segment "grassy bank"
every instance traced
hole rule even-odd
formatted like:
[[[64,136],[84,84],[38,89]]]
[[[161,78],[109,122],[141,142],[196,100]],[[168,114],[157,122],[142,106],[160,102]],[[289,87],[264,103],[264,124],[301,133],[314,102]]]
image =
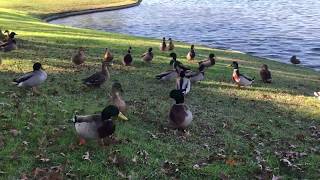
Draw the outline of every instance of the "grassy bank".
[[[168,96],[170,90],[174,88],[173,82],[159,82],[154,79],[154,75],[168,69],[168,53],[158,51],[159,40],[147,39],[97,31],[58,26],[45,23],[29,14],[43,15],[61,10],[60,2],[57,6],[40,1],[44,5],[38,7],[31,3],[26,9],[23,1],[16,1],[14,6],[1,1],[0,6],[8,9],[0,8],[0,23],[3,29],[14,30],[17,34],[19,50],[8,53],[0,52],[2,62],[0,69],[0,179],[15,179],[25,176],[46,176],[45,168],[49,168],[51,172],[59,171],[50,175],[77,178],[120,178],[131,177],[136,179],[149,178],[213,179],[227,177],[234,179],[243,179],[269,176],[271,174],[285,178],[302,178],[319,179],[320,159],[319,135],[315,132],[320,130],[320,103],[310,95],[318,89],[320,81],[319,73],[300,67],[278,63],[240,53],[200,47],[195,48],[199,55],[198,59],[204,59],[211,51],[217,55],[217,64],[206,72],[206,80],[193,86],[187,101],[194,115],[194,120],[188,134],[182,134],[166,128],[168,111],[173,102]],[[81,79],[89,75],[99,69],[105,46],[109,47],[115,55],[116,63],[111,70],[111,80],[117,80],[121,82],[125,91],[124,99],[129,103],[128,122],[117,122],[116,138],[120,141],[107,147],[102,147],[93,141],[82,147],[77,146],[77,138],[72,124],[68,122],[76,110],[81,114],[90,114],[99,111],[110,103],[107,97],[111,87],[110,81],[99,89],[87,89],[81,85]],[[19,89],[10,84],[11,79],[30,70],[35,61],[41,61],[49,75],[47,80],[40,88],[42,95],[38,97],[32,96],[28,90]],[[270,84],[263,84],[258,79],[252,88],[238,89],[231,82],[232,69],[225,67],[234,60],[239,61],[241,72],[257,79],[259,69],[262,63],[267,63],[272,71],[274,82]],[[71,66],[70,57],[79,46],[85,47],[87,56],[87,66],[77,70]],[[125,68],[119,63],[129,45],[133,46],[134,66]],[[180,61],[195,69],[197,64],[188,62],[184,59],[190,45],[176,44],[176,52]],[[156,56],[152,64],[148,65],[141,61],[139,57],[149,46],[154,47]],[[292,163],[290,167],[280,161],[287,158]],[[88,152],[91,160],[84,160],[83,155]],[[71,0],[66,0],[72,4],[72,8],[78,8]],[[17,11],[22,9],[28,12]]]

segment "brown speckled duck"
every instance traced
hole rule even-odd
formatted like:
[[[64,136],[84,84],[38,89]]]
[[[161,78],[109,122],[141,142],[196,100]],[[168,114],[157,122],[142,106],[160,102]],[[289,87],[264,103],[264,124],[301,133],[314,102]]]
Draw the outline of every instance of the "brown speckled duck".
[[[196,55],[194,47],[194,45],[191,45],[190,50],[187,55],[187,60],[194,60]]]
[[[101,71],[94,74],[87,78],[82,80],[83,82],[83,84],[87,85],[89,87],[99,87],[105,82],[110,79],[110,76],[109,71],[107,65],[109,64],[106,62],[102,62]]]
[[[211,67],[211,66],[215,65],[215,55],[212,53],[210,53],[208,59],[203,61],[198,62],[200,68],[201,64],[202,65],[207,68]]]
[[[167,39],[169,40],[168,51],[170,51],[174,50],[174,44],[172,40],[172,38]]]
[[[125,102],[121,96],[121,95],[123,92],[123,90],[121,84],[118,82],[114,82],[112,86],[111,95],[110,94],[110,99],[113,105],[117,107],[120,111],[122,113],[126,113],[126,111],[127,107]]]
[[[5,52],[9,52],[17,49],[16,41],[15,39],[15,35],[19,35],[14,32],[11,32],[8,36],[8,37],[4,43],[0,44],[0,50],[4,51]]]
[[[167,45],[166,44],[166,40],[164,36],[160,45],[160,50],[162,51],[166,51]]]
[[[150,47],[146,53],[145,53],[140,57],[142,57],[142,61],[143,60],[146,62],[151,62],[153,58],[153,54],[152,50],[154,50]]]
[[[86,59],[85,52],[84,53],[84,48],[82,47],[80,47],[77,51],[72,57],[72,59],[71,57],[73,63],[76,65],[80,65],[84,63]]]
[[[113,63],[113,58],[114,58],[110,50],[111,49],[106,48],[105,51],[104,57],[104,61],[108,63],[110,65],[114,64]]]
[[[268,68],[269,67],[265,64],[263,64],[261,68],[260,73],[261,78],[264,83],[270,83],[272,82],[271,73]]]

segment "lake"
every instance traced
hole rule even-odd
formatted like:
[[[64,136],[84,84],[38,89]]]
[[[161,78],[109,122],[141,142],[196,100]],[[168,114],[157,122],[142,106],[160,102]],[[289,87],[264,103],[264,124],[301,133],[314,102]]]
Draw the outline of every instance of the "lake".
[[[52,23],[84,28],[88,28],[140,36],[150,37],[154,38],[171,37],[175,40],[191,43],[200,44],[216,48],[229,49],[241,51],[248,53],[255,56],[259,56],[282,62],[287,63],[292,55],[297,55],[303,65],[320,71],[320,0],[210,0],[144,0],[140,6],[121,10],[89,14],[70,17],[51,21]]]

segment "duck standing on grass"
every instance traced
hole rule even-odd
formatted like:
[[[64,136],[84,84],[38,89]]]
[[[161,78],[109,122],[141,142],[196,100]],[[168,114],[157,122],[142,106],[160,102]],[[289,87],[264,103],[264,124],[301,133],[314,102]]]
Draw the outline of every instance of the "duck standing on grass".
[[[114,58],[112,54],[108,48],[106,48],[105,51],[104,57],[104,61],[108,63],[110,65],[114,64],[113,63],[113,58]]]
[[[186,77],[190,79],[191,82],[198,82],[203,81],[205,77],[204,74],[205,67],[204,65],[200,65],[197,72],[190,72],[186,74]]]
[[[8,36],[8,38],[4,43],[0,44],[0,50],[4,50],[2,51],[7,52],[14,50],[18,49],[17,48],[15,37],[15,35],[19,35],[14,32],[11,32]]]
[[[126,53],[123,59],[123,64],[126,66],[131,66],[133,61],[133,59],[131,54],[131,50],[132,50],[131,46],[130,46],[127,51],[127,55]]]
[[[166,51],[167,45],[166,46],[166,41],[165,37],[163,37],[162,42],[160,46],[160,50],[162,51]]]
[[[107,65],[109,64],[106,62],[102,62],[101,71],[99,72],[94,73],[94,74],[87,78],[82,80],[83,82],[83,84],[87,85],[89,87],[99,87],[106,81],[110,79],[110,76],[109,71]]]
[[[103,138],[107,137],[111,135],[115,132],[115,124],[112,119],[119,118],[117,119],[127,120],[127,119],[119,110],[116,106],[110,105],[103,109],[103,111],[99,114],[80,116],[75,116],[73,120],[76,131],[80,139],[79,145],[83,145],[86,144],[86,139],[94,139],[101,140],[101,141],[103,145]]]
[[[301,63],[299,59],[294,55],[294,57],[293,55],[290,59],[290,62],[293,64],[300,64]]]
[[[74,54],[71,59],[72,59],[72,62],[76,65],[80,65],[84,63],[86,59],[85,52],[84,53],[84,48],[82,47],[80,47],[77,52],[77,53]]]
[[[178,62],[176,53],[170,53],[170,57],[173,59],[170,61],[170,65],[171,65],[174,67],[172,68],[176,70],[178,74],[182,71],[187,71],[191,69],[185,66],[179,61]]]
[[[47,73],[42,69],[42,65],[38,62],[33,64],[33,71],[25,74],[25,75],[22,76],[13,80],[14,85],[15,84],[19,87],[28,87],[32,88],[33,93],[40,94],[37,89],[38,86],[44,82],[47,78]]]
[[[187,60],[194,60],[194,59],[196,55],[194,47],[194,45],[191,45],[190,51],[188,52],[187,56]]]
[[[174,49],[174,42],[173,44],[172,38],[169,38],[168,52],[169,51],[175,50]]]
[[[263,64],[261,68],[260,73],[261,78],[264,83],[270,83],[272,82],[271,73],[268,68],[269,67],[265,64]]]
[[[184,97],[183,93],[179,90],[172,90],[170,93],[170,97],[174,99],[176,102],[171,108],[169,114],[169,126],[175,129],[180,129],[184,130],[185,129],[191,124],[193,117],[192,113],[184,102]]]
[[[201,64],[202,65],[207,68],[211,67],[211,66],[215,65],[215,55],[212,53],[210,53],[208,59],[203,61],[198,62],[200,68]]]
[[[6,38],[6,36],[2,31],[0,28],[0,43],[4,42]]]
[[[154,50],[150,47],[146,53],[145,53],[140,57],[142,57],[142,61],[143,60],[146,62],[151,62],[153,58],[153,54],[152,50]]]
[[[252,85],[252,84],[254,81],[254,79],[249,78],[241,74],[240,75],[238,63],[234,61],[233,62],[230,66],[234,68],[232,76],[232,80],[239,86],[237,87],[244,86],[248,86]]]
[[[125,113],[127,108],[126,104],[122,97],[121,96],[122,92],[123,94],[123,90],[121,84],[118,82],[114,82],[112,86],[111,92],[110,99],[113,105],[117,107],[120,111],[121,113]]]
[[[191,88],[191,83],[189,79],[185,77],[185,72],[183,71],[181,71],[179,75],[181,77],[177,78],[176,83],[176,89],[179,90],[185,95],[189,93]]]

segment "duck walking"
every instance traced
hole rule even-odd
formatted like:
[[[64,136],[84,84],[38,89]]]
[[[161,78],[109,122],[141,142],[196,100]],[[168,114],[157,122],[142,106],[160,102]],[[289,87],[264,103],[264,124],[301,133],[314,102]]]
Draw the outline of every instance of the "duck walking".
[[[152,53],[153,49],[150,47],[146,53],[145,53],[141,56],[143,61],[147,62],[151,62],[153,58],[153,51]]]
[[[194,47],[194,45],[191,45],[190,50],[187,55],[187,60],[194,60],[194,59],[196,55]]]
[[[167,39],[169,40],[168,51],[173,51],[174,49],[174,44],[172,40],[172,38]]]
[[[233,61],[233,62],[230,66],[234,68],[232,76],[233,81],[239,86],[237,87],[244,86],[248,86],[252,85],[253,81],[254,83],[254,78],[252,79],[245,76],[241,74],[240,75],[238,63],[235,61]]]
[[[112,86],[111,92],[110,99],[113,105],[117,107],[119,109],[121,113],[125,113],[127,108],[126,103],[123,99],[121,95],[124,92],[120,83],[118,82],[114,82]]]
[[[185,95],[189,93],[191,88],[191,84],[190,79],[186,78],[185,76],[185,72],[183,71],[181,71],[179,75],[179,78],[177,78],[176,83],[176,89],[179,90]]]
[[[190,79],[191,82],[198,82],[203,81],[205,77],[204,74],[205,67],[206,66],[202,65],[198,68],[198,71],[196,72],[190,72],[186,74],[186,77]]]
[[[272,82],[271,73],[269,70],[267,65],[265,64],[263,64],[260,71],[260,75],[263,82],[264,83],[270,83]]]
[[[166,51],[167,46],[165,37],[163,37],[162,42],[160,45],[160,50],[162,51]]]
[[[131,45],[128,49],[127,53],[124,57],[123,60],[123,64],[126,66],[131,66],[133,61],[133,59],[131,53],[131,49],[132,51]]]
[[[17,85],[19,87],[27,87],[32,88],[33,93],[40,94],[37,89],[38,86],[44,82],[47,78],[47,74],[43,69],[41,63],[37,62],[38,63],[34,63],[33,67],[33,71],[25,74],[25,75],[22,76],[13,80],[13,83]]]
[[[109,63],[105,62],[102,62],[101,71],[95,73],[89,77],[82,80],[85,85],[89,87],[99,87],[105,82],[110,79],[110,74],[107,65]]]
[[[16,50],[17,48],[15,37],[15,35],[19,35],[14,32],[11,32],[8,36],[8,37],[4,43],[0,44],[0,50],[4,51],[5,52],[9,52],[13,50]]]
[[[216,62],[215,58],[215,54],[211,53],[210,52],[208,59],[203,61],[198,62],[199,66],[199,67],[203,65],[205,68],[208,68],[215,65],[215,60]]]
[[[191,124],[193,117],[192,113],[184,102],[184,97],[183,93],[179,90],[172,90],[170,93],[170,97],[174,99],[176,101],[174,105],[172,105],[172,106],[169,113],[169,126],[173,127],[171,128],[185,129]]]
[[[75,54],[73,55],[71,59],[74,64],[76,65],[80,65],[84,63],[86,59],[85,52],[85,51],[83,47],[79,47],[79,48]]]
[[[86,115],[80,116],[76,115],[73,120],[76,132],[78,135],[80,139],[79,145],[83,145],[86,144],[86,140],[91,139],[104,140],[102,139],[111,135],[115,132],[115,123],[112,121],[116,118],[124,120],[128,120],[127,119],[119,110],[116,106],[110,105],[103,109],[103,111],[99,114],[90,115]]]
[[[110,50],[111,49],[106,48],[105,51],[104,57],[104,61],[108,63],[110,65],[114,64],[113,63],[113,59],[114,59],[113,55]]]

